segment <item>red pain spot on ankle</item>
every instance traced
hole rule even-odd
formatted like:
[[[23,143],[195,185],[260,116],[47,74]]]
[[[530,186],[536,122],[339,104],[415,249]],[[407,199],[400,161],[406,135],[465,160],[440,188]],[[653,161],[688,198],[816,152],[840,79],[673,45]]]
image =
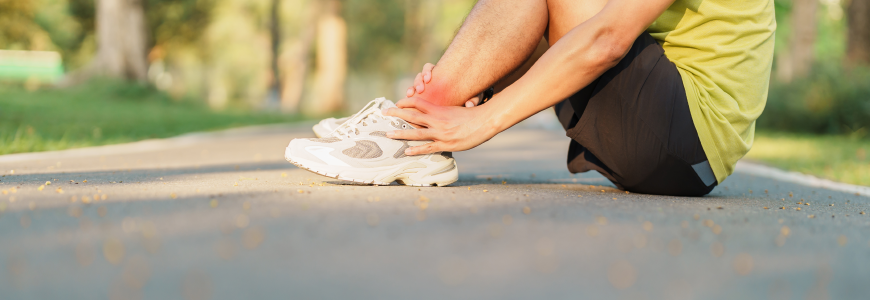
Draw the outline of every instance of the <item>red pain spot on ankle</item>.
[[[420,99],[436,105],[443,106],[460,106],[464,105],[465,100],[458,100],[453,98],[450,92],[450,89],[445,86],[433,83],[431,83],[426,86],[425,92],[416,95],[412,98]]]

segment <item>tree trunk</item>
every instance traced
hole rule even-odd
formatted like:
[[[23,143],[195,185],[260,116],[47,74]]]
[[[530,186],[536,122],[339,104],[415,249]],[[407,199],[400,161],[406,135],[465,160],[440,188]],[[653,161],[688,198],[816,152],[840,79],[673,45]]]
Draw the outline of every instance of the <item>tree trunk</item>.
[[[271,5],[269,28],[270,34],[272,59],[270,63],[272,79],[269,92],[267,94],[266,105],[269,109],[279,107],[281,98],[281,89],[282,87],[279,66],[281,40],[280,23],[280,4],[281,0],[272,0]]]
[[[778,60],[778,68],[780,68],[777,73],[780,81],[789,82],[796,78],[804,77],[810,72],[814,59],[814,48],[817,26],[817,20],[816,16],[818,5],[818,0],[793,0],[791,16],[792,30],[790,38],[788,53],[782,56],[782,60]]]
[[[847,66],[851,66],[857,64],[870,64],[870,0],[852,0],[848,8],[848,36],[846,60],[847,60]]]
[[[303,27],[302,31],[294,43],[287,47],[283,51],[280,58],[280,63],[282,78],[281,101],[281,111],[288,114],[297,113],[299,110],[299,105],[302,99],[308,67],[309,60],[316,33],[316,22],[318,19],[318,12],[317,5],[309,5],[306,9],[306,17],[302,24],[309,24]]]
[[[299,40],[290,47],[285,53],[282,58],[282,66],[286,68],[282,72],[284,75],[282,84],[281,99],[281,111],[284,113],[294,113],[298,112],[304,89],[308,66],[308,61],[314,40],[315,32],[314,25],[305,30]]]
[[[61,81],[59,85],[68,85],[82,82],[94,76],[103,76],[143,82],[147,80],[147,70],[148,66],[146,53],[147,31],[142,0],[96,0],[96,24],[97,52],[93,61],[81,70],[73,73]]]
[[[142,81],[146,80],[147,67],[146,54],[146,29],[143,6],[140,0],[97,0],[97,7],[96,26],[98,47],[96,60],[102,74],[111,77]]]
[[[325,115],[337,111],[342,108],[344,95],[344,86],[347,70],[347,29],[345,21],[340,15],[340,7],[337,0],[328,0],[324,5],[317,23],[316,62],[316,68],[314,98],[306,106],[306,113],[313,115]]]

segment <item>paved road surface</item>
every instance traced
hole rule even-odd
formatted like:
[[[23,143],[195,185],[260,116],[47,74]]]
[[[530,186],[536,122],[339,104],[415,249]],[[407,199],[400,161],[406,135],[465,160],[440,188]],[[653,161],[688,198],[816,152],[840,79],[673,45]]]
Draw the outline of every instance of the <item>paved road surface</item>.
[[[291,138],[312,136],[307,126],[262,127],[117,146],[43,154],[0,156],[0,289],[3,299],[644,299],[870,299],[870,214],[869,197],[802,186],[738,173],[704,198],[648,196],[620,192],[598,174],[569,175],[564,165],[567,141],[562,132],[526,124],[505,132],[477,149],[456,154],[461,174],[460,182],[445,188],[383,187],[348,185],[298,169],[283,160],[283,149]]]

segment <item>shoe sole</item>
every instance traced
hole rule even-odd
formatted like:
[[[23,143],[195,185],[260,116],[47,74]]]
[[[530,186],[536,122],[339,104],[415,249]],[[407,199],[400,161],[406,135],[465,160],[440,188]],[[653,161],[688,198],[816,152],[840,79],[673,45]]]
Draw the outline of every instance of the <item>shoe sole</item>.
[[[388,185],[395,181],[402,185],[413,186],[445,186],[458,181],[458,169],[454,159],[450,158],[440,162],[433,162],[426,160],[420,160],[407,162],[394,166],[361,169],[361,168],[331,166],[300,158],[295,158],[289,155],[289,147],[285,153],[285,159],[300,168],[324,176],[346,181],[377,185]]]

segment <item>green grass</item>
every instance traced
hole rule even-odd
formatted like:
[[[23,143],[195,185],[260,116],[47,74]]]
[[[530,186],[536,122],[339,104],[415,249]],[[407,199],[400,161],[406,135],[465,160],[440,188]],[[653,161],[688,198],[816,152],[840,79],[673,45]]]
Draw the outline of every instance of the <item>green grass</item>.
[[[229,109],[225,111],[212,111],[200,101],[186,100],[174,100],[165,94],[145,85],[102,80],[98,80],[75,87],[60,89],[44,89],[30,92],[17,86],[0,86],[0,154],[56,150],[136,141],[145,139],[170,137],[189,132],[215,130],[248,125],[289,122],[299,120],[299,117],[270,113],[255,112],[245,109]]]
[[[753,147],[746,157],[760,162],[787,170],[800,172],[836,181],[866,186],[870,186],[870,140],[846,136],[798,134],[761,131],[757,133]]]

